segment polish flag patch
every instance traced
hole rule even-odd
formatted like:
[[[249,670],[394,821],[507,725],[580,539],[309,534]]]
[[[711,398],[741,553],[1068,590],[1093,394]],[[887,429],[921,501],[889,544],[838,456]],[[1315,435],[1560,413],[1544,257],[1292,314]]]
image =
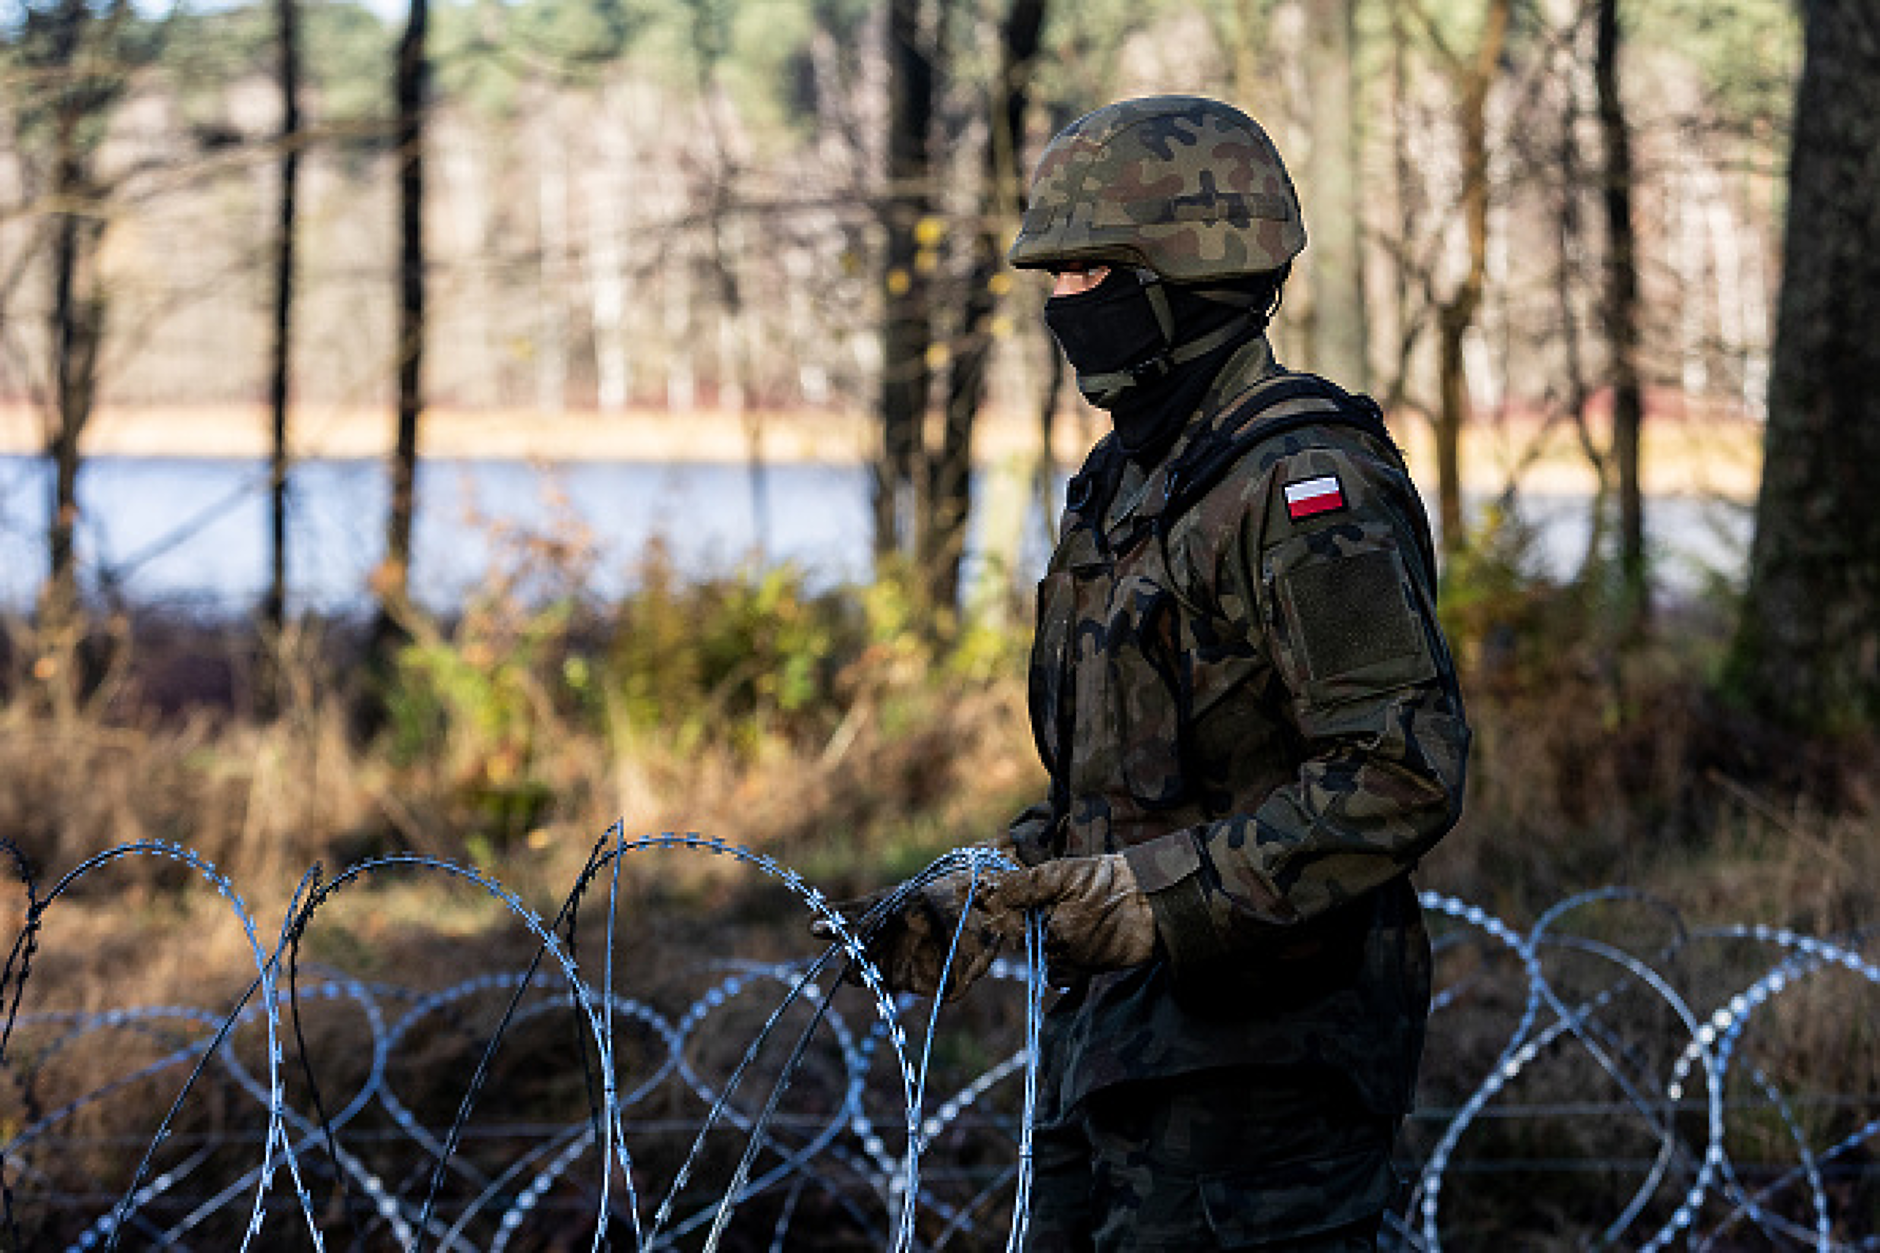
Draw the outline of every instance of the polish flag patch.
[[[1340,481],[1336,475],[1323,475],[1286,484],[1283,489],[1288,514],[1291,519],[1298,520],[1344,508],[1346,504]]]

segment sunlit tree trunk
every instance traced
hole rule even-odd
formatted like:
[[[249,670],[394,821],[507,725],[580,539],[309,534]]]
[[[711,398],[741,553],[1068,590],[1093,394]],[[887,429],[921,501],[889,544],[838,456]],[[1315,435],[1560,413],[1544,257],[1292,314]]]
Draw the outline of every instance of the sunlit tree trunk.
[[[878,561],[901,552],[917,507],[916,469],[931,380],[928,356],[933,334],[929,279],[934,257],[934,196],[930,144],[935,101],[935,66],[930,37],[923,29],[920,0],[890,0],[887,36],[889,91],[886,233],[882,354],[879,415],[882,440],[874,469],[875,553]],[[922,232],[930,233],[923,247]]]
[[[625,410],[631,390],[631,367],[626,320],[628,297],[625,239],[630,210],[629,182],[633,153],[615,91],[603,88],[600,99],[603,122],[598,137],[600,163],[587,180],[588,277],[591,293],[598,408],[605,414]]]
[[[714,191],[711,240],[721,308],[717,331],[720,409],[737,418],[745,442],[747,487],[750,501],[754,554],[760,562],[767,560],[770,525],[769,478],[761,410],[753,403],[751,333],[753,314],[738,267],[746,239],[741,221],[727,210],[723,181]],[[734,180],[733,172],[727,168],[726,179]]]
[[[434,204],[447,213],[449,243],[440,238],[435,217],[429,249],[435,254],[451,249],[458,258],[482,258],[500,250],[494,200],[501,194],[496,173],[504,163],[491,155],[491,128],[470,124],[459,127],[437,147],[434,162]],[[463,351],[454,354],[451,368],[456,392],[476,403],[495,406],[506,402],[504,312],[508,290],[508,276],[493,275],[489,266],[475,263],[462,266],[456,290],[464,293],[454,309]]]
[[[729,8],[697,5],[691,30],[696,61],[703,133],[699,147],[710,163],[707,214],[707,246],[718,299],[717,346],[718,409],[736,418],[744,440],[754,556],[764,562],[770,533],[769,482],[762,411],[753,403],[754,381],[750,336],[755,316],[742,272],[746,236],[737,195],[746,171],[738,143],[735,112],[717,75],[730,54]]]
[[[1466,543],[1461,493],[1461,442],[1471,407],[1464,358],[1465,341],[1480,311],[1486,274],[1489,195],[1487,136],[1487,102],[1505,44],[1513,0],[1489,0],[1475,57],[1462,70],[1459,118],[1463,151],[1463,182],[1460,211],[1466,236],[1466,263],[1462,277],[1437,312],[1439,409],[1435,425],[1439,512],[1444,551],[1458,552]]]
[[[1368,388],[1367,327],[1362,260],[1362,197],[1354,88],[1354,0],[1309,0],[1305,9],[1307,40],[1307,84],[1311,137],[1302,192],[1308,208],[1312,245],[1308,260],[1312,294],[1310,356],[1312,368],[1355,390]]]
[[[1417,129],[1411,122],[1409,49],[1410,37],[1407,16],[1399,4],[1389,8],[1390,64],[1389,80],[1392,210],[1397,221],[1408,224],[1414,217],[1417,182],[1412,151]],[[1406,242],[1400,238],[1391,244],[1396,250],[1396,264],[1390,266],[1392,330],[1395,345],[1392,383],[1387,397],[1394,403],[1401,400],[1408,376],[1410,357],[1418,334],[1412,327],[1421,323],[1412,313],[1413,267],[1406,262]],[[1408,236],[1407,229],[1397,234]]]
[[[695,323],[693,302],[696,286],[693,257],[687,244],[681,239],[669,249],[666,263],[659,276],[663,298],[661,314],[668,345],[665,396],[668,409],[678,413],[692,412],[698,404],[698,376],[694,334]]]
[[[559,122],[558,94],[548,91],[535,105],[541,121],[535,148],[540,167],[537,194],[539,217],[538,299],[537,338],[534,361],[536,407],[542,414],[560,414],[566,410],[569,351],[568,289],[572,272],[569,214],[569,154],[565,131]]]
[[[1259,112],[1276,102],[1277,97],[1269,97],[1265,85],[1272,80],[1262,63],[1261,52],[1262,42],[1255,33],[1270,23],[1271,17],[1259,0],[1233,0],[1229,8],[1233,28],[1232,57],[1235,91],[1238,103],[1248,110]]]
[[[994,79],[982,183],[980,220],[970,242],[972,258],[958,336],[951,358],[941,448],[931,457],[920,561],[934,606],[957,604],[967,519],[971,510],[972,431],[984,399],[1000,294],[1009,280],[1003,262],[1005,242],[1025,196],[1025,174],[1022,150],[1032,71],[1046,9],[1045,0],[1014,0],[1001,29],[998,68]]]
[[[1710,353],[1706,345],[1710,288],[1707,249],[1708,243],[1710,186],[1699,155],[1686,148],[1673,155],[1669,212],[1670,258],[1678,283],[1678,353],[1680,392],[1687,398],[1703,398],[1711,392]],[[1732,319],[1741,313],[1727,310],[1719,292],[1718,309],[1718,335],[1725,343],[1732,342]],[[1719,259],[1718,278],[1722,280],[1722,267]]]
[[[1868,0],[1809,0],[1804,6],[1805,56],[1794,116],[1785,258],[1772,366],[1763,473],[1748,584],[1732,663],[1739,691],[1759,713],[1803,733],[1840,733],[1880,724],[1880,386],[1880,199],[1871,190],[1880,184],[1880,11]]]

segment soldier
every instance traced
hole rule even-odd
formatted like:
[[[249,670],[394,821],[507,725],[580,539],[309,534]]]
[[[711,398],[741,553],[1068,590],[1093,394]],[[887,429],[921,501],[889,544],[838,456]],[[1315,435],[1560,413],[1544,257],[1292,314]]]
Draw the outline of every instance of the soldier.
[[[1087,399],[1113,420],[1070,485],[1060,540],[1041,585],[1029,687],[1032,728],[1051,782],[1048,797],[1019,816],[999,844],[1023,867],[972,885],[959,875],[914,893],[865,940],[892,987],[960,995],[1030,910],[1045,911],[1051,982],[1063,988],[1044,1023],[1030,1246],[1033,1250],[1372,1249],[1396,1187],[1390,1147],[1413,1096],[1428,1009],[1430,954],[1409,872],[1458,818],[1469,736],[1451,658],[1436,619],[1434,554],[1422,505],[1374,402],[1277,364],[1264,331],[1305,235],[1296,193],[1268,136],[1242,112],[1212,99],[1161,97],[1113,103],[1069,125],[1042,154],[1011,264],[1055,276],[1044,314]]]

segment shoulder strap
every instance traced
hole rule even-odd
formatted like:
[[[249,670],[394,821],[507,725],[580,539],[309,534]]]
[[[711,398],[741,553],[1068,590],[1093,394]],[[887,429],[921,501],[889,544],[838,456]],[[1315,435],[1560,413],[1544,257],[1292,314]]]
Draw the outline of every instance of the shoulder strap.
[[[1368,395],[1350,393],[1318,375],[1288,371],[1259,382],[1231,402],[1225,419],[1215,424],[1209,437],[1197,440],[1188,447],[1169,474],[1166,503],[1157,522],[1164,529],[1211,488],[1256,445],[1306,427],[1340,426],[1357,430],[1375,441],[1393,467],[1408,478],[1408,465],[1383,420],[1381,407]],[[1434,588],[1437,576],[1433,536],[1421,503],[1412,496],[1412,519],[1426,572]],[[1333,408],[1302,411],[1271,417],[1261,416],[1278,405],[1297,399],[1318,399],[1331,402]]]
[[[1373,438],[1396,469],[1408,475],[1406,463],[1383,420],[1381,407],[1368,395],[1350,393],[1326,379],[1310,373],[1286,371],[1262,380],[1229,401],[1224,416],[1189,444],[1168,472],[1163,504],[1153,525],[1160,533],[1212,487],[1255,445],[1305,427],[1345,426]],[[1067,488],[1067,505],[1090,522],[1101,537],[1102,517],[1122,472],[1125,454],[1113,436],[1101,440]],[[1269,417],[1261,416],[1276,406],[1301,398],[1329,401],[1332,407]],[[1429,542],[1427,522],[1418,516],[1428,562],[1433,563],[1433,543]]]
[[[1171,470],[1164,517],[1178,516],[1257,444],[1306,427],[1341,426],[1357,429],[1377,441],[1397,469],[1407,471],[1403,457],[1383,421],[1381,409],[1370,396],[1349,393],[1322,377],[1306,373],[1286,372],[1258,383],[1230,403],[1228,415],[1214,426],[1212,436],[1194,441]],[[1297,398],[1329,401],[1335,407],[1263,418],[1266,411]]]

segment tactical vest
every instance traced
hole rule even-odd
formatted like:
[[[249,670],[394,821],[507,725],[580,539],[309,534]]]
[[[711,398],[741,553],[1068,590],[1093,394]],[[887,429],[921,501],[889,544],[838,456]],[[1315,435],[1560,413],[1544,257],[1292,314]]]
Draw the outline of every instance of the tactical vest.
[[[1284,371],[1260,380],[1223,405],[1219,415],[1199,428],[1168,466],[1158,507],[1116,535],[1107,534],[1105,524],[1128,459],[1120,444],[1112,438],[1100,443],[1067,488],[1067,517],[1087,526],[1106,565],[1151,539],[1165,547],[1172,526],[1258,445],[1307,428],[1346,428],[1365,434],[1389,465],[1408,477],[1406,461],[1386,426],[1380,406],[1368,395],[1350,393],[1314,373]],[[1039,747],[1046,763],[1069,763],[1075,727],[1068,701],[1060,700],[1048,742],[1041,727]],[[1429,524],[1419,502],[1413,502],[1417,554],[1432,589],[1437,579],[1435,548]],[[1069,812],[1068,771],[1052,767],[1052,810],[1061,817]],[[1332,408],[1265,416],[1286,403],[1306,399],[1331,402]],[[1186,742],[1193,729],[1185,724],[1176,726],[1177,739]]]
[[[1276,789],[1295,783],[1309,750],[1292,704],[1321,696],[1270,613],[1275,597],[1258,566],[1271,499],[1262,466],[1322,447],[1379,467],[1375,482],[1348,486],[1374,495],[1308,529],[1315,535],[1389,533],[1404,576],[1423,584],[1417,615],[1433,620],[1434,554],[1427,521],[1377,405],[1314,376],[1283,372],[1260,379],[1198,418],[1164,464],[1136,474],[1112,439],[1097,446],[1069,488],[1063,535],[1040,588],[1038,633],[1030,672],[1033,732],[1052,783],[1041,856],[1076,856],[1129,849],[1218,821],[1237,821]],[[1079,982],[1046,1020],[1052,1106],[1061,1108],[1109,1084],[1224,1065],[1319,1066],[1349,1075],[1370,1107],[1393,1115],[1408,1107],[1428,993],[1428,949],[1409,884],[1400,879],[1300,925],[1273,930],[1259,947],[1178,974],[1167,960]],[[1428,683],[1446,663],[1446,650],[1434,643],[1406,660],[1402,674],[1364,673],[1377,690]],[[1328,587],[1363,616],[1366,594],[1343,586],[1371,569],[1351,562]],[[1215,530],[1207,514],[1217,500],[1223,526],[1264,527],[1258,537]],[[1237,481],[1249,486],[1246,496],[1217,497]],[[1213,565],[1232,547],[1234,562]]]

